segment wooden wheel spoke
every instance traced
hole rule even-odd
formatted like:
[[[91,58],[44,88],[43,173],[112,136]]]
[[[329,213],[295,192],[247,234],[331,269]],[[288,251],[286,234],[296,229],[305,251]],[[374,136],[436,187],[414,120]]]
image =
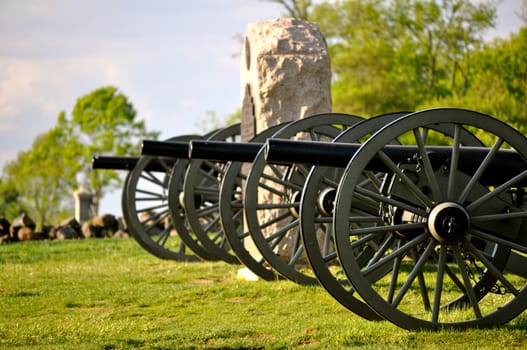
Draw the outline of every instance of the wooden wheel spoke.
[[[270,243],[270,247],[274,249],[280,242],[284,239],[287,232],[298,225],[298,219],[295,219],[286,225],[282,227],[276,231],[272,234],[266,237],[265,240]]]
[[[199,186],[194,187],[194,194],[196,195],[200,195],[207,196],[207,199],[213,199],[218,200],[218,197],[219,189],[216,183],[214,186],[207,187]]]
[[[303,244],[302,244],[295,245],[296,249],[295,247],[294,253],[288,263],[289,266],[295,266],[296,264],[296,263],[301,256],[304,251],[304,247]],[[298,236],[298,232],[297,235]],[[300,237],[296,237],[298,238]]]
[[[214,216],[213,219],[208,222],[206,226],[203,227],[203,231],[205,232],[209,232],[212,228],[213,227],[219,223],[220,217],[218,216]]]
[[[329,253],[323,255],[323,261],[326,263],[328,263],[338,258],[336,251],[333,251]]]
[[[149,191],[141,189],[136,189],[136,195],[135,200],[137,201],[150,200],[166,200],[167,196],[166,195],[162,193]],[[150,196],[148,197],[137,197],[137,194],[142,194]]]
[[[367,200],[374,205],[376,209],[380,203],[388,204],[408,211],[423,217],[427,217],[429,215],[423,209],[413,206],[403,202],[366,189],[362,188],[357,188],[354,194],[354,198],[359,194],[366,197]],[[363,200],[363,197],[356,197],[360,200]]]
[[[474,216],[470,219],[472,224],[477,223],[482,223],[492,221],[499,221],[517,219],[523,219],[527,217],[527,211],[523,211],[519,212],[515,212],[496,214],[491,214],[478,216]]]
[[[465,209],[470,213],[472,211],[489,201],[496,196],[504,192],[512,187],[516,184],[521,181],[527,177],[527,170],[524,170],[519,174],[510,179],[494,189],[494,190],[489,192],[467,205]]]
[[[399,290],[398,294],[395,298],[392,304],[397,307],[400,303],[408,291],[412,284],[417,277],[418,280],[419,288],[421,292],[421,296],[423,300],[425,310],[430,310],[430,304],[427,291],[426,285],[422,273],[422,269],[427,260],[430,256],[435,246],[435,243],[431,238],[425,250],[419,257],[415,246],[410,251],[412,256],[414,260],[417,260],[412,270],[402,286]]]
[[[159,186],[160,187],[165,188],[167,187],[165,183],[162,181],[156,176],[150,172],[143,172],[145,171],[141,172],[140,178],[148,182]]]
[[[166,227],[160,234],[158,239],[156,241],[157,244],[164,247],[170,235],[171,228],[170,227]]]
[[[218,180],[217,174],[215,174],[212,170],[200,168],[199,171],[201,179],[200,180],[200,184],[208,183],[215,184],[219,181]]]
[[[401,246],[397,249],[390,253],[384,256],[376,262],[372,264],[367,266],[363,271],[363,275],[369,279],[367,280],[373,281],[371,276],[375,276],[373,278],[379,277],[372,274],[379,270],[383,267],[390,263],[399,256],[401,258],[408,254],[409,250],[428,239],[428,233],[423,233]]]
[[[479,306],[478,301],[472,286],[467,268],[464,262],[460,251],[458,246],[452,246],[452,251],[462,277],[463,282],[465,287],[464,292],[467,297],[476,317],[481,319],[482,315]]]
[[[297,172],[303,176],[305,178],[308,176],[310,168],[309,170],[305,165],[299,164],[295,164],[294,167],[295,167],[293,171],[293,172]]]
[[[163,208],[168,208],[168,204],[164,203],[159,205],[138,209],[135,211],[139,214],[140,213],[147,212],[151,212],[151,211]],[[163,213],[168,213],[168,209],[166,210],[164,210]]]
[[[195,211],[196,215],[199,217],[204,217],[212,215],[218,212],[219,206],[218,202],[210,205],[201,207]]]
[[[471,226],[470,233],[477,237],[481,238],[485,240],[490,241],[503,246],[516,250],[525,254],[527,254],[527,247],[523,245],[515,243],[505,239],[495,236],[486,233]]]
[[[270,176],[271,175],[262,174],[262,178],[266,180],[271,181],[279,185],[282,185],[293,190],[297,191],[301,191],[303,190],[303,186],[292,182],[291,181],[283,180],[282,178]]]
[[[291,216],[289,212],[285,212],[263,223],[260,223],[260,228],[263,229],[264,229],[281,221],[287,219],[289,219]]]
[[[424,169],[428,182],[431,186],[433,197],[436,202],[442,201],[442,194],[436,177],[429,157],[428,153],[425,148],[425,138],[428,133],[421,132],[417,129],[412,130],[418,147],[419,153],[422,158]]]
[[[391,275],[390,281],[386,298],[386,300],[388,303],[393,305],[394,301],[393,299],[395,294],[395,292],[397,285],[402,258],[400,257],[396,257],[393,262],[392,270]]]
[[[208,161],[210,160],[204,160],[203,164],[204,164],[209,168],[209,172],[210,170],[214,171],[219,174],[223,174],[224,172],[224,165],[223,163],[219,163]]]
[[[412,231],[418,229],[423,229],[426,227],[426,223],[411,223],[407,224],[399,224],[395,225],[377,226],[367,227],[363,228],[351,229],[350,235],[358,235],[369,234],[373,233],[384,234],[396,231]]]
[[[441,299],[442,291],[444,283],[444,274],[446,265],[446,261],[447,251],[445,246],[441,244],[439,252],[439,256],[437,268],[436,280],[434,292],[434,296],[432,314],[432,322],[437,323],[439,319],[439,315],[441,303]]]
[[[167,209],[157,212],[149,212],[147,217],[140,221],[142,225],[146,225],[146,223],[150,222],[152,223],[151,227],[157,225],[163,220],[168,217],[168,211],[169,213],[168,207]]]
[[[398,176],[414,196],[426,207],[431,208],[433,204],[429,197],[425,194],[424,194],[420,188],[416,186],[414,182],[383,152],[381,151],[377,153],[377,154],[381,161],[393,172]]]
[[[494,144],[487,154],[482,162],[474,174],[470,179],[468,183],[464,188],[462,192],[459,196],[457,200],[458,203],[463,203],[471,192],[474,187],[479,181],[484,173],[490,165],[495,157],[498,151],[502,145],[504,141],[501,137]]]
[[[256,205],[256,210],[268,210],[281,209],[285,209],[298,208],[299,206],[299,202],[282,202],[284,203],[280,203],[260,204]]]
[[[447,192],[447,200],[452,201],[456,199],[454,194],[456,182],[457,173],[459,158],[460,141],[461,125],[459,124],[455,124],[454,127],[453,143],[451,147],[450,170],[448,179]]]
[[[382,243],[376,250],[374,255],[368,263],[367,267],[368,267],[374,264],[380,260],[392,246],[396,239],[394,235],[387,235],[387,236]],[[400,240],[397,244],[399,250],[400,244]],[[373,238],[375,236],[373,235],[368,235]],[[370,241],[371,240],[366,241],[369,243]]]

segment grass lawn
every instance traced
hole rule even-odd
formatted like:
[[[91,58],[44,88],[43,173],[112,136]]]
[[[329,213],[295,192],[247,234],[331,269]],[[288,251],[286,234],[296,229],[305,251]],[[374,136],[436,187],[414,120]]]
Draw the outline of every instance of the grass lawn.
[[[369,322],[356,316],[336,302],[322,287],[305,287],[286,281],[267,282],[263,281],[251,282],[235,279],[239,267],[220,262],[184,263],[160,260],[145,251],[132,239],[104,239],[106,240],[44,241],[0,245],[0,349],[127,349],[132,348],[155,349],[287,349],[291,348],[312,349],[362,348],[367,349],[407,348],[424,349],[476,349],[527,348],[527,313],[523,314],[505,326],[488,330],[425,332],[412,332],[401,329],[387,322]]]

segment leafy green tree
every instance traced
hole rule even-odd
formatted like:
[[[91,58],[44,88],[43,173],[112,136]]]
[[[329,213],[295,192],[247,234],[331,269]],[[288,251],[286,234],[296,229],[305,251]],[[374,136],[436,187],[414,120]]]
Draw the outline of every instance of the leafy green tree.
[[[30,150],[18,154],[16,160],[8,162],[4,168],[4,177],[6,186],[5,191],[16,196],[20,208],[36,221],[37,229],[41,229],[46,224],[55,223],[70,212],[73,205],[73,190],[75,182],[75,176],[82,167],[80,163],[70,161],[76,153],[78,145],[71,138],[70,130],[64,112],[61,112],[58,117],[57,125],[48,131],[36,137]]]
[[[469,88],[465,94],[456,94],[428,103],[439,106],[444,105],[468,108],[488,114],[505,121],[523,133],[527,135],[527,126],[525,122],[527,118],[527,62],[524,57],[527,50],[527,26],[523,26],[518,33],[513,34],[507,39],[498,38],[491,42],[474,54],[473,61],[474,74]]]
[[[72,113],[72,118],[70,122],[73,138],[81,144],[78,149],[77,160],[84,165],[81,176],[94,193],[93,204],[94,214],[98,213],[100,201],[104,194],[122,186],[122,180],[117,171],[110,170],[98,171],[91,170],[91,159],[96,154],[123,155],[137,155],[140,151],[140,147],[142,139],[157,139],[159,132],[147,131],[144,120],[138,120],[136,111],[126,96],[113,86],[105,86],[97,89],[77,100]]]
[[[334,79],[332,87],[334,110],[357,114],[372,115],[399,110],[412,110],[425,101],[465,93],[470,86],[473,72],[471,56],[481,45],[484,31],[495,24],[496,11],[490,2],[474,3],[468,0],[396,0],[387,2],[382,0],[344,0],[331,2],[326,1],[314,6],[310,19],[317,23],[326,37],[331,58]]]
[[[19,198],[20,194],[16,187],[12,184],[8,183],[7,178],[2,178],[0,181],[0,215],[9,220],[10,222],[22,212],[26,211],[21,205]]]
[[[393,15],[392,21],[395,29],[394,33],[399,39],[402,45],[406,50],[406,58],[414,56],[420,64],[417,73],[412,78],[419,79],[425,89],[433,96],[445,96],[453,93],[464,94],[470,83],[471,73],[471,53],[482,47],[484,31],[494,25],[496,14],[495,8],[489,3],[484,3],[475,4],[468,0],[444,0],[440,1],[418,0],[409,1],[398,0],[393,2],[389,12]]]
[[[396,56],[394,38],[385,26],[387,20],[383,1],[365,0],[367,1],[352,1],[324,2],[314,8],[312,18],[319,26],[327,40],[333,76],[332,90],[334,110],[347,113],[369,115],[378,113],[376,111],[391,109],[395,100],[398,104],[397,110],[406,109],[405,99],[395,99],[401,88],[401,79],[394,68],[394,64]]]

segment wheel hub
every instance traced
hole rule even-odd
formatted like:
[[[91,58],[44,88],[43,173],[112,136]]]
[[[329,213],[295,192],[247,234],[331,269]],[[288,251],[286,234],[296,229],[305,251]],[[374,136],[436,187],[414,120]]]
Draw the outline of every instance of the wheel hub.
[[[444,202],[434,207],[431,212],[428,218],[428,229],[432,236],[441,243],[455,243],[465,236],[470,226],[470,217],[464,208],[459,204],[452,202]]]
[[[328,187],[320,191],[319,195],[317,199],[317,203],[319,211],[322,215],[330,217],[333,213],[335,203],[336,193],[336,189]]]

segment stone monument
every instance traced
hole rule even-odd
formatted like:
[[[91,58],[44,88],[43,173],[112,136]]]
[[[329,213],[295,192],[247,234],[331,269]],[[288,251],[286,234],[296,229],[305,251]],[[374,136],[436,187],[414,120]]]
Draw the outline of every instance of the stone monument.
[[[330,61],[325,39],[319,30],[317,25],[304,20],[285,18],[265,22],[251,23],[247,27],[241,59],[241,82],[242,102],[241,141],[247,141],[260,132],[270,127],[287,121],[291,121],[315,114],[331,112],[331,78]]]
[[[86,221],[92,218],[92,195],[83,185],[79,185],[81,186],[74,192],[75,204],[75,218],[80,225],[81,225]]]
[[[242,101],[241,136],[242,142],[246,142],[260,132],[272,126],[285,122],[292,121],[316,114],[331,112],[331,73],[329,56],[325,39],[319,30],[317,25],[304,20],[285,18],[265,22],[251,23],[247,27],[241,59],[241,85]],[[238,274],[244,279],[255,279],[248,269],[241,269]],[[259,256],[258,249],[250,242],[246,242],[246,247],[253,256]],[[289,250],[290,242],[282,242],[284,253]]]

